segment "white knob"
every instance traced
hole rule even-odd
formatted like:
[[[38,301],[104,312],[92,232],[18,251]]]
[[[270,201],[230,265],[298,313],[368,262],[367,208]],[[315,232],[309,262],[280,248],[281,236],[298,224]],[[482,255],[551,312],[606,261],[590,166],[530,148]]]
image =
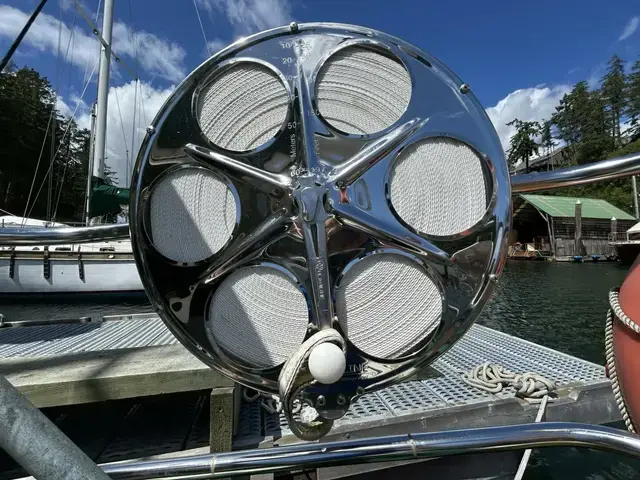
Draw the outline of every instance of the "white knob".
[[[310,354],[308,363],[310,372],[317,381],[324,384],[332,384],[338,381],[344,373],[346,366],[346,361],[345,356],[341,348],[334,344],[327,342],[316,346]]]

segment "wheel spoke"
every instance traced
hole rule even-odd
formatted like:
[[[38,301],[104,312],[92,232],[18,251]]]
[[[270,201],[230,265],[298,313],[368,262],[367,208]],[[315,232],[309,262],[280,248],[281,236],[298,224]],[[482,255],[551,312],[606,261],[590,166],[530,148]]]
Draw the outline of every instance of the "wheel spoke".
[[[325,222],[328,216],[324,210],[320,208],[314,222],[302,221],[302,229],[307,255],[307,268],[309,273],[312,290],[313,306],[316,322],[319,329],[331,328],[334,313],[330,287],[331,289],[327,250],[327,243],[325,226]]]
[[[256,180],[267,183],[275,187],[290,190],[292,182],[288,176],[271,173],[234,159],[222,154],[206,148],[189,143],[184,146],[184,151],[192,158],[199,163],[203,164],[208,167],[212,166],[223,169],[240,176],[240,178],[249,181]]]
[[[352,228],[363,232],[374,237],[383,242],[389,242],[415,251],[425,256],[436,263],[447,265],[450,261],[450,256],[444,251],[426,240],[420,236],[410,231],[400,223],[386,215],[374,215],[348,203],[333,205],[340,220],[346,225]]]
[[[273,213],[263,222],[258,227],[223,251],[219,257],[202,273],[196,283],[204,282],[206,284],[211,282],[237,266],[241,262],[258,256],[264,249],[267,246],[285,235],[288,227],[291,223],[291,219],[290,214],[287,209],[282,209]]]
[[[302,67],[301,62],[299,62],[295,88],[297,133],[300,142],[299,155],[301,162],[311,173],[322,166],[316,151],[315,144],[315,139],[316,125],[318,121],[314,111],[309,90],[309,83]]]
[[[423,126],[428,121],[415,118],[399,126],[385,135],[371,142],[360,151],[334,169],[334,171],[328,179],[332,182],[339,182],[345,185],[349,185],[408,138],[411,135]]]

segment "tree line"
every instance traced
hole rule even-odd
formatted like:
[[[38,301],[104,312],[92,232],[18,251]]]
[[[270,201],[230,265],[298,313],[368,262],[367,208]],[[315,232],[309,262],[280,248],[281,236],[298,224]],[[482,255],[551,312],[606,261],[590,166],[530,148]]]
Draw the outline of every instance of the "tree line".
[[[90,145],[90,130],[80,128],[73,119],[63,117],[56,107],[56,94],[47,78],[42,76],[36,71],[27,67],[20,68],[10,65],[0,75],[0,130],[4,138],[0,145],[0,215],[10,214],[60,222],[80,222],[83,218]],[[108,183],[115,181],[113,173],[107,169]]]
[[[507,157],[509,163],[512,167],[523,162],[528,173],[531,159],[538,155],[550,155],[561,146],[560,167],[588,163],[603,159],[640,151],[640,59],[634,63],[629,74],[625,74],[624,61],[614,54],[608,63],[606,71],[599,88],[591,89],[586,81],[577,82],[570,92],[563,96],[550,118],[542,121],[523,121],[517,118],[506,124],[515,127],[515,134],[511,137]],[[586,186],[563,189],[549,192],[556,195],[585,196],[604,199],[628,212],[632,211],[633,200],[630,182],[624,179]]]

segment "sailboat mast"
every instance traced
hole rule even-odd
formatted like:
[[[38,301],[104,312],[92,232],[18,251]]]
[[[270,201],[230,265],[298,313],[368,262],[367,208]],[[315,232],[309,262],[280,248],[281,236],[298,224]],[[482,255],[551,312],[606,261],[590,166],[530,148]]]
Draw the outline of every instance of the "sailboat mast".
[[[47,206],[46,221],[51,223],[53,214],[53,206],[52,202],[53,196],[53,184],[54,166],[54,162],[56,151],[56,115],[54,111],[51,117],[52,126],[51,133],[50,163],[48,178],[47,201]]]
[[[104,0],[102,35],[104,42],[101,47],[100,67],[98,81],[97,116],[96,134],[93,163],[93,175],[100,178],[104,178],[104,170],[106,147],[107,110],[109,82],[112,33],[114,0]]]
[[[94,101],[91,108],[91,113],[90,136],[88,164],[87,181],[85,200],[85,224],[89,226],[90,220],[90,202],[92,186],[93,167],[95,136],[96,112],[96,105]]]

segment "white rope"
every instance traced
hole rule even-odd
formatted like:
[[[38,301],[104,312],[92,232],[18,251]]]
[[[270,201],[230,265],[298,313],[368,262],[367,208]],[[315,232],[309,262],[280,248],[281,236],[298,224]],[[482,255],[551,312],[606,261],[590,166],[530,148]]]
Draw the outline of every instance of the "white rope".
[[[315,334],[303,343],[284,365],[278,379],[279,395],[263,394],[245,388],[242,393],[244,401],[250,403],[259,400],[261,407],[269,413],[274,414],[283,413],[292,432],[301,440],[312,441],[317,440],[328,433],[332,427],[334,421],[322,418],[313,407],[304,404],[299,395],[304,388],[317,383],[310,373],[308,367],[308,360],[312,350],[320,344],[329,342],[337,344],[344,352],[346,348],[346,342],[335,329],[325,329]]]
[[[484,391],[494,394],[499,393],[504,387],[513,385],[516,390],[516,396],[531,404],[540,404],[535,420],[535,424],[541,422],[546,411],[547,404],[555,399],[550,396],[555,389],[555,384],[550,380],[539,374],[532,372],[518,374],[508,371],[501,365],[487,362],[472,369],[468,372],[462,372],[462,380],[469,385]],[[527,448],[522,457],[517,471],[514,480],[522,480],[524,474],[528,465],[532,450]]]
[[[532,449],[527,449],[524,453],[515,476],[514,475],[514,480],[522,480],[528,464],[532,451]],[[536,417],[535,423],[540,423],[546,411],[547,403],[548,405],[549,396],[547,395],[542,398]]]
[[[317,383],[309,371],[308,366],[309,357],[313,349],[317,346],[324,343],[335,343],[346,353],[346,342],[335,329],[329,328],[320,331],[312,336],[303,343],[292,357],[286,362],[281,371],[278,380],[280,397],[282,404],[282,409],[291,430],[298,438],[308,441],[315,441],[327,434],[332,429],[333,421],[318,415],[311,419],[312,409],[308,409],[305,416],[304,423],[298,421],[293,415],[294,401],[304,388]]]
[[[618,289],[611,289],[609,296],[610,304],[611,308],[608,310],[607,315],[605,331],[605,350],[606,362],[613,391],[615,400],[620,411],[624,422],[628,430],[632,433],[637,433],[629,413],[627,409],[622,390],[621,390],[617,374],[616,360],[615,356],[613,338],[613,327],[614,315],[632,330],[639,333],[638,327],[622,310],[620,306],[618,297],[619,293]]]
[[[461,376],[463,381],[469,385],[493,394],[498,393],[503,390],[504,387],[513,385],[516,390],[516,396],[531,404],[538,404],[542,402],[544,397],[550,395],[555,389],[555,384],[550,380],[537,373],[529,372],[522,374],[517,374],[509,371],[499,364],[492,364],[488,362],[472,369],[468,372],[463,372]],[[553,401],[553,397],[548,400]]]
[[[614,313],[617,318],[621,321],[630,329],[636,333],[640,335],[640,326],[634,322],[631,318],[626,315],[622,309],[619,303],[619,288],[615,288],[609,291],[609,298],[610,306]]]

